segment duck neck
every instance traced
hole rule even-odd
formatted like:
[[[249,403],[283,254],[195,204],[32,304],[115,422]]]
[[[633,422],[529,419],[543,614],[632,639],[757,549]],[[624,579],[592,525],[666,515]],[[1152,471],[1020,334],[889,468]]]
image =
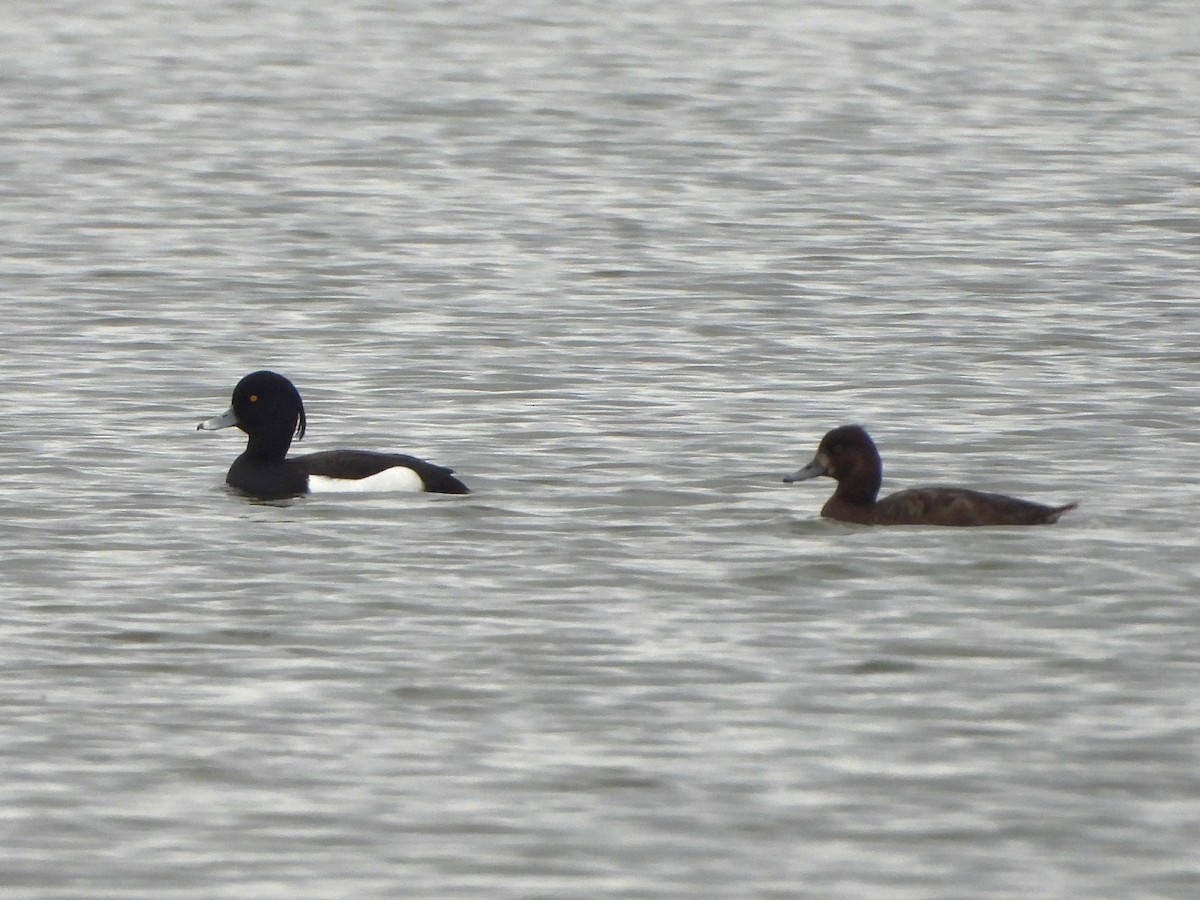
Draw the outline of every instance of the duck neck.
[[[247,447],[244,455],[262,462],[272,462],[279,461],[285,458],[292,441],[292,430],[274,434],[266,434],[260,433],[249,435]]]
[[[875,504],[882,482],[882,467],[877,452],[872,459],[861,462],[854,466],[852,470],[844,474],[839,478],[834,496],[840,503],[869,507]]]

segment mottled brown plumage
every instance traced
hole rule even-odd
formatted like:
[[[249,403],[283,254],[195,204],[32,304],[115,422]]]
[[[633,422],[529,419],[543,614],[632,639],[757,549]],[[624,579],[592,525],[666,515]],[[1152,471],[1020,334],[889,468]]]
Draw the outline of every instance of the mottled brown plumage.
[[[825,504],[820,514],[825,517],[858,524],[964,526],[1051,524],[1077,505],[1051,506],[998,494],[953,487],[923,487],[900,491],[881,500],[877,499],[882,480],[882,462],[874,443],[865,430],[858,426],[843,426],[826,433],[812,462],[783,481],[790,483],[825,475],[838,482],[834,494]]]

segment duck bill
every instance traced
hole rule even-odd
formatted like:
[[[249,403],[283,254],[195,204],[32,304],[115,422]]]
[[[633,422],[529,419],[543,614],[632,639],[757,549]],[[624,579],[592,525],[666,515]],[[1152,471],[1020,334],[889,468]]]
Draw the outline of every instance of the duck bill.
[[[235,426],[239,425],[237,417],[232,407],[224,413],[202,422],[197,426],[197,430],[204,430],[213,431]]]
[[[792,483],[807,480],[828,474],[828,468],[818,457],[803,468],[792,474],[787,476],[783,480],[784,483]]]

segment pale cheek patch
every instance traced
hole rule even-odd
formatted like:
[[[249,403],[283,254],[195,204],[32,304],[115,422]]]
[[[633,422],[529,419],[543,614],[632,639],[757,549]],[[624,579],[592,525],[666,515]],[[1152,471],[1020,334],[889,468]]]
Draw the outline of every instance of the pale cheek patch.
[[[315,475],[309,475],[308,484],[310,493],[357,493],[380,492],[421,492],[425,490],[423,482],[417,473],[411,469],[400,467],[394,467],[361,479],[346,479]]]

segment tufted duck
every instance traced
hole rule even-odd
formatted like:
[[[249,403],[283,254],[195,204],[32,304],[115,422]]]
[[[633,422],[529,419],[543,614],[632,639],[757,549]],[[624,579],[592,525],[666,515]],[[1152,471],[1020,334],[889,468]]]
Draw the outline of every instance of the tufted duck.
[[[1056,522],[1062,514],[1076,507],[1075,503],[1054,507],[1002,495],[951,487],[930,487],[907,489],[877,500],[882,478],[882,463],[874,442],[863,428],[848,424],[825,434],[811,463],[783,480],[790,483],[826,475],[838,482],[834,494],[820,511],[823,517],[859,524],[966,526],[1050,524]]]
[[[452,474],[452,470],[411,456],[355,450],[335,450],[285,458],[292,440],[304,438],[306,419],[299,392],[288,379],[271,371],[258,371],[244,377],[234,389],[231,408],[225,413],[199,424],[197,430],[216,430],[236,425],[249,436],[246,450],[231,464],[226,480],[228,484],[252,496],[265,499],[282,498],[310,492],[423,491],[452,494],[468,494],[468,488]]]

